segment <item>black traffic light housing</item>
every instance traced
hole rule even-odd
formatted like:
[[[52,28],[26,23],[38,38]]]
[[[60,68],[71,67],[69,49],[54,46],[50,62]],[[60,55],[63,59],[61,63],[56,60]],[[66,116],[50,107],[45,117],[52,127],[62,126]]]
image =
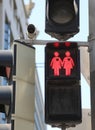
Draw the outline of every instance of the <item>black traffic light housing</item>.
[[[13,64],[13,60],[12,51],[8,50],[0,50],[0,76],[5,77],[9,80],[13,79],[12,78],[12,72]]]
[[[76,42],[55,42],[53,43],[47,43],[46,47],[45,48],[45,122],[53,126],[62,127],[62,125],[65,125],[66,127],[70,127],[75,125],[81,123],[82,119],[81,110],[81,94],[80,75],[80,52],[78,48],[78,46]]]
[[[81,123],[82,118],[81,115],[81,86],[77,82],[74,84],[73,85],[71,81],[71,86],[70,84],[66,85],[68,84],[63,84],[62,80],[58,81],[51,80],[50,82],[46,83],[45,94],[46,94],[45,101],[45,122],[50,125],[59,127],[63,125],[64,124],[69,127],[73,126],[77,124]]]
[[[46,7],[45,24],[45,32],[52,36],[52,37],[56,37],[54,38],[61,40],[65,40],[69,39],[69,38],[74,36],[75,34],[79,32],[79,0],[46,0]]]
[[[0,112],[5,113],[7,120],[8,121],[10,121],[12,108],[12,86],[0,86]]]
[[[12,85],[11,87],[12,81],[12,77],[13,63],[13,58],[12,51],[8,50],[0,50],[0,75],[1,77],[5,77],[7,80],[7,85],[5,86],[1,86],[0,89],[0,112],[5,113],[6,115],[7,121],[9,122],[11,117],[12,105]]]

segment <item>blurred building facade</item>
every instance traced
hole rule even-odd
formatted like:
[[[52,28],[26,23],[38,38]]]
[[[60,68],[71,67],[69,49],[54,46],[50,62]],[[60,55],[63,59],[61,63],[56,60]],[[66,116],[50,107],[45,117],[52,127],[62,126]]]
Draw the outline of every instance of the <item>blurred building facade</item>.
[[[35,101],[35,112],[36,110],[35,115],[35,122],[36,122],[35,126],[35,130],[47,130],[46,127],[46,125],[44,123],[44,113],[43,115],[44,111],[44,107],[42,106],[44,106],[42,98],[41,90],[39,85],[40,83],[39,84],[39,79],[37,74],[35,74],[36,76],[35,78],[36,84],[35,88],[36,86],[35,93],[35,98],[36,96]]]
[[[89,52],[89,48],[87,47],[80,47],[80,52],[81,66],[81,72],[85,78],[85,79],[90,87],[90,61]]]
[[[26,12],[23,0],[19,1],[15,0],[1,0],[0,3],[0,20],[1,18],[0,23],[0,29],[1,27],[0,36],[0,40],[1,42],[0,49],[4,49],[5,43],[7,41],[9,45],[10,41],[12,45],[13,38],[14,39],[21,38],[19,37],[25,38],[27,25],[28,25],[28,20],[27,22],[28,17],[26,13]]]
[[[82,112],[82,123],[77,125],[76,126],[76,127],[69,128],[66,130],[91,130],[91,114],[90,109],[83,109]]]
[[[25,5],[24,0],[0,0],[0,49],[10,49],[11,46],[13,42],[13,40],[21,38],[25,38],[26,36],[28,21],[29,16],[32,8],[33,8],[34,4],[34,3],[30,0],[28,5]],[[39,80],[37,75],[37,71],[36,70],[36,75],[35,94],[36,95],[35,100],[35,130],[46,130],[46,126],[44,122],[44,106],[43,102],[42,95],[40,87]],[[4,115],[0,114],[0,123],[5,122],[5,120]],[[0,85],[6,85],[6,80],[0,80]]]

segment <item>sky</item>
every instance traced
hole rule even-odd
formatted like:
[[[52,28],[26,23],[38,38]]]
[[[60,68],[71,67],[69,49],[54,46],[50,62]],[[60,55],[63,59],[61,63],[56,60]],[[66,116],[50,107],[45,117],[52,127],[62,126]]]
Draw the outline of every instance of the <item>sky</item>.
[[[37,29],[39,32],[39,34],[37,38],[39,40],[53,40],[55,39],[50,37],[52,36],[50,36],[44,32],[45,28],[45,0],[33,0],[31,1],[35,3],[34,9],[33,9],[29,18],[29,23],[30,23],[34,24]],[[73,41],[87,41],[88,37],[88,31],[89,33],[88,24],[88,0],[80,0],[80,32],[72,38],[68,40]],[[46,46],[40,45],[35,45],[36,51],[36,66],[37,68],[40,81],[41,88],[42,90],[43,98],[44,100],[44,47]],[[89,86],[85,80],[82,74],[81,73],[81,78],[82,94],[82,108],[90,108],[90,90]],[[49,126],[48,125],[48,130],[61,130],[57,128],[52,128]],[[27,4],[27,2],[30,0],[25,0]],[[85,5],[85,9],[84,7]]]

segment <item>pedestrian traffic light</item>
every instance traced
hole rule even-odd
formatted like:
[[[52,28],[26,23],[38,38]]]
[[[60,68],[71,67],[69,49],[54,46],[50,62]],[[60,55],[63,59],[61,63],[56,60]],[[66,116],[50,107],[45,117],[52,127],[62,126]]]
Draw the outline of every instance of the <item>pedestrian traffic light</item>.
[[[45,26],[45,32],[47,33],[53,37],[54,37],[60,40],[65,40],[73,36],[77,33],[79,32],[79,0],[46,0],[46,9]]]
[[[8,121],[10,120],[12,107],[12,86],[10,86],[12,83],[12,74],[13,60],[12,52],[8,50],[0,50],[0,76],[5,77],[6,77],[6,78],[8,85],[6,86],[0,86],[0,112],[2,112],[6,114],[6,117]]]
[[[55,43],[49,43],[46,45],[45,54],[45,60],[46,58],[45,64],[46,74],[46,78],[51,79],[63,79],[63,78],[67,79],[80,80],[80,64],[79,55],[80,57],[78,46],[76,42],[61,42],[63,43],[57,42],[53,42]]]
[[[78,48],[78,46],[76,42],[55,42],[53,43],[47,43],[46,47],[45,48],[45,122],[50,125],[59,127],[63,125],[63,124],[67,126],[68,127],[73,126],[81,122],[81,94],[80,75],[80,52]]]

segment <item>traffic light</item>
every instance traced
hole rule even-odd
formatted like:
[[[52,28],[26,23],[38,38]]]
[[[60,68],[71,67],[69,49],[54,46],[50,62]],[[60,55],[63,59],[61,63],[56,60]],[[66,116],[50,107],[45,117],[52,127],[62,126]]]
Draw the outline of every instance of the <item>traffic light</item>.
[[[13,63],[13,59],[12,52],[8,50],[0,50],[0,76],[5,77],[7,81],[8,85],[4,86],[0,86],[0,112],[5,113],[6,115],[7,121],[10,122],[11,117],[12,103],[12,85],[11,87],[12,81],[12,73]]]
[[[46,47],[45,48],[45,122],[48,124],[52,124],[50,125],[59,127],[63,125],[64,124],[69,127],[77,124],[81,122],[81,95],[80,76],[80,52],[78,48],[78,46],[76,42],[55,42],[53,43],[47,43]]]
[[[53,37],[54,37],[60,40],[65,40],[73,36],[77,33],[79,32],[79,0],[46,0],[46,9],[45,26],[45,32],[47,33]]]
[[[34,130],[34,123],[35,99],[35,48],[29,44],[24,41],[15,40],[13,43],[12,47],[13,53],[13,97],[12,114],[12,118],[11,127],[13,127],[13,129],[11,130],[24,130],[28,129],[29,130],[33,129]]]
[[[4,86],[1,82],[0,90],[0,112],[4,113],[5,115],[5,121],[3,125],[1,119],[0,130],[22,130],[20,129],[26,130],[28,126],[28,130],[34,129],[34,117],[35,97],[34,93],[35,95],[35,48],[30,45],[27,43],[20,41],[17,40],[13,42],[13,44],[11,50],[0,50],[0,76],[4,78],[2,78],[0,80],[2,82],[2,79],[7,79],[6,86]],[[28,53],[25,53],[26,52]]]

